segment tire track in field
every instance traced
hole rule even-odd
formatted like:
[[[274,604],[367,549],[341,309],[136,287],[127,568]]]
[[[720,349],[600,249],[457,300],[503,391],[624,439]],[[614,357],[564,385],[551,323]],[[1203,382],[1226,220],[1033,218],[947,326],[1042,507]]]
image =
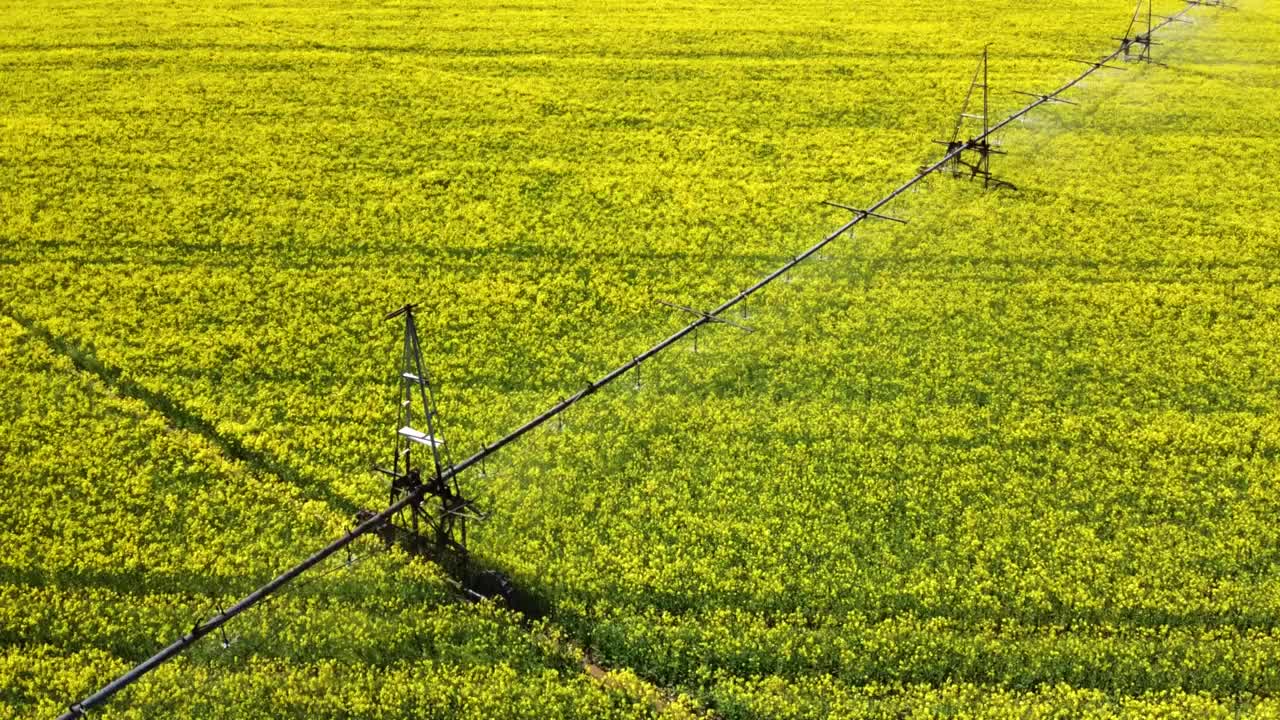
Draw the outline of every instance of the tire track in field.
[[[227,456],[260,473],[271,475],[299,489],[306,498],[317,500],[352,517],[359,509],[355,503],[337,493],[324,483],[267,452],[249,447],[238,437],[219,431],[215,424],[166,394],[149,388],[124,376],[121,369],[107,364],[81,345],[66,337],[55,334],[36,321],[11,308],[5,308],[1,311],[16,322],[31,336],[41,341],[54,352],[70,359],[78,372],[92,374],[120,395],[142,402],[153,411],[165,417],[172,427],[191,432],[205,439]]]
[[[352,47],[318,41],[302,34],[244,19],[232,12],[224,10],[220,14],[235,26],[241,28],[252,27],[286,41],[296,43],[299,48],[348,56],[358,62],[362,60],[374,68],[397,67],[402,79],[412,81],[412,72],[423,72],[463,82],[473,92],[483,92],[501,101],[509,101],[516,97],[533,103],[554,105],[563,111],[608,118],[616,115],[606,107],[524,87],[518,87],[506,82],[496,82],[494,77],[476,75],[447,68],[437,63],[425,62],[417,51],[398,51],[394,48],[370,48]],[[306,69],[300,69],[299,73],[306,73]]]

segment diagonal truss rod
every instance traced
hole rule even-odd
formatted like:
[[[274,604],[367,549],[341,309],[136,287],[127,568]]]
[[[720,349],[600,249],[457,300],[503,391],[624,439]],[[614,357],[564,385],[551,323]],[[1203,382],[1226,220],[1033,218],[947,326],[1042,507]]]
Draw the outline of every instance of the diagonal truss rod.
[[[690,314],[707,318],[713,322],[722,323],[731,326],[749,333],[754,331],[754,329],[712,314],[686,306],[658,299],[656,302],[664,306]]]
[[[953,159],[1044,104],[1059,101],[1058,96],[1074,87],[1124,53],[1123,46],[1097,62],[1087,62],[1088,67],[1079,75],[1051,92],[1035,96],[1035,100],[988,128],[980,135],[947,152],[941,159],[920,169],[914,176],[865,209],[855,209],[854,217],[790,260],[712,310],[702,313],[687,325],[629,361],[615,368],[578,391],[459,463],[440,470],[441,481],[448,481],[525,435],[691,334],[703,325],[721,321],[718,316],[738,305],[838,239],[868,218],[878,218],[877,212],[922,181],[943,168]],[[265,600],[282,587],[364,535],[377,530],[403,510],[424,498],[425,487],[411,492],[299,563],[283,572],[216,616],[194,626],[191,631],[70,708],[57,720],[75,720],[85,717],[88,712],[235,617]],[[1152,33],[1181,20],[1195,8],[1209,3],[1196,0],[1189,0],[1183,9],[1152,27]]]

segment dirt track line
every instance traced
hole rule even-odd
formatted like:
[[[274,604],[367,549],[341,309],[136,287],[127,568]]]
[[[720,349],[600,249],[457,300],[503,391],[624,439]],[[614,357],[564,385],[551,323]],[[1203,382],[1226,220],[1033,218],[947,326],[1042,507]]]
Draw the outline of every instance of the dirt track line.
[[[217,447],[223,454],[261,473],[268,474],[296,487],[307,497],[320,501],[353,517],[359,508],[353,502],[339,495],[322,483],[266,452],[248,447],[237,437],[220,432],[213,423],[186,407],[178,400],[144,386],[124,376],[121,369],[108,365],[82,346],[65,337],[54,334],[38,322],[11,308],[3,308],[0,312],[14,320],[31,336],[41,341],[56,353],[70,359],[78,371],[94,375],[120,395],[143,402],[152,410],[165,417],[171,426],[199,435]]]

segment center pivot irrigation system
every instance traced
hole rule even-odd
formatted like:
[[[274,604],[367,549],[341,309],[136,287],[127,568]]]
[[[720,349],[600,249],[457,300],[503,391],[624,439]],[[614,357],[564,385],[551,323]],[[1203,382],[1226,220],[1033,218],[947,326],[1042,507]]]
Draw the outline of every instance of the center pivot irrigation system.
[[[519,609],[519,594],[504,574],[476,567],[467,549],[467,522],[486,518],[464,494],[458,478],[464,472],[673,345],[711,323],[728,324],[750,333],[751,329],[729,321],[722,315],[788,272],[867,219],[907,222],[878,211],[934,173],[981,178],[986,188],[1014,188],[991,174],[991,155],[1004,154],[989,140],[997,133],[1042,105],[1053,103],[1075,104],[1059,97],[1100,69],[1125,69],[1111,63],[1120,60],[1151,62],[1152,35],[1169,24],[1183,21],[1196,6],[1234,9],[1223,0],[1189,0],[1177,14],[1161,18],[1152,14],[1149,0],[1139,0],[1120,46],[1100,61],[1080,61],[1088,67],[1075,78],[1047,94],[1017,92],[1034,100],[993,125],[989,117],[988,48],[984,49],[950,139],[941,142],[948,149],[939,161],[920,167],[915,175],[867,208],[826,202],[851,213],[853,217],[812,246],[712,310],[706,311],[666,302],[661,304],[695,316],[689,324],[464,460],[454,464],[446,446],[419,343],[413,305],[406,305],[386,316],[388,320],[405,319],[395,456],[391,468],[374,468],[390,478],[389,506],[380,511],[360,511],[353,529],[241,599],[86,698],[71,706],[58,720],[76,720],[245,611],[266,600],[290,582],[361,537],[372,534],[439,563],[466,599],[500,599]],[[961,140],[967,124],[981,123],[981,130]],[[981,89],[981,112],[976,109],[976,91]],[[425,452],[431,463],[417,461]]]

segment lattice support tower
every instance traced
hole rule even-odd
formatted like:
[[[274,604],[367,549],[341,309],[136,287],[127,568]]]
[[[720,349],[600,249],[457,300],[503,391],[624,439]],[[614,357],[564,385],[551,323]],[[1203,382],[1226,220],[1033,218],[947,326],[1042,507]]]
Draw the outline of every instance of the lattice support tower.
[[[988,62],[990,44],[984,48],[949,141],[934,141],[946,146],[948,155],[953,155],[946,170],[955,176],[967,176],[972,179],[981,178],[985,188],[1000,187],[1016,189],[1011,183],[994,177],[991,171],[991,155],[1006,154],[990,142],[990,91]],[[976,128],[978,123],[981,127],[981,132],[964,140],[966,126]],[[980,109],[976,107],[979,101],[975,94],[981,90]]]
[[[1151,0],[1138,0],[1129,25],[1122,38],[1116,38],[1121,44],[1125,60],[1150,63],[1154,62],[1151,55],[1152,45],[1156,44],[1152,37],[1154,17]]]
[[[468,574],[467,521],[485,519],[471,501],[465,498],[456,475],[451,472],[453,464],[443,431],[430,377],[424,364],[413,305],[407,305],[387,315],[388,320],[404,318],[404,336],[398,383],[399,387],[394,459],[391,469],[375,467],[376,471],[390,477],[389,503],[393,505],[403,499],[422,491],[383,531],[384,540],[401,542],[413,550],[430,556],[457,577],[465,578]]]

